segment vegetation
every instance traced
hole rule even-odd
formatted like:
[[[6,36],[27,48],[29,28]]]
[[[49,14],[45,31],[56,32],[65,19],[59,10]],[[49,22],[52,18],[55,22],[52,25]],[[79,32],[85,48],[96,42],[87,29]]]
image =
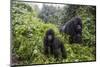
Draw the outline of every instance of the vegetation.
[[[51,5],[49,6],[48,4],[48,6],[44,4],[41,10],[39,10],[38,6],[33,5],[33,6],[28,3],[17,2],[13,2],[12,4],[11,11],[12,15],[11,13],[12,23],[11,21],[12,29],[11,27],[12,33],[12,49],[11,47],[12,53],[12,57],[16,62],[12,64],[22,64],[20,65],[27,64],[42,64],[55,63],[72,62],[89,61],[97,60],[96,59],[95,51],[96,49],[95,32],[96,32],[95,28],[96,20],[96,16],[95,14],[96,10],[94,6],[86,6],[78,5],[80,6],[72,5],[66,5],[63,7],[56,7]],[[43,50],[43,40],[46,30],[50,29],[49,28],[53,29],[55,32],[57,38],[58,36],[60,40],[63,41],[65,47],[67,52],[67,58],[65,59],[61,59],[58,61],[56,61],[54,57],[50,55],[49,58],[44,55]],[[59,31],[59,27],[65,23],[67,21],[73,17],[78,15],[82,17],[83,28],[82,35],[83,44],[69,44],[68,39],[68,35],[62,34]]]

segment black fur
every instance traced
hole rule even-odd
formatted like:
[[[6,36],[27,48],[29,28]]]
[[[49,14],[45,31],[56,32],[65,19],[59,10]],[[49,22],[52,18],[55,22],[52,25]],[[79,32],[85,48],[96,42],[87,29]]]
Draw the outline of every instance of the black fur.
[[[61,57],[66,58],[66,52],[63,44],[59,39],[55,37],[54,31],[52,29],[48,29],[50,30],[47,30],[44,38],[44,51],[46,55],[50,54],[54,55],[55,58],[57,58]],[[49,35],[53,36],[49,39]]]
[[[68,34],[69,35],[70,35],[69,39],[70,43],[81,43],[82,41],[81,37],[82,35],[82,21],[80,17],[75,17],[73,18],[67,22],[66,22],[64,26],[61,27],[60,31]]]

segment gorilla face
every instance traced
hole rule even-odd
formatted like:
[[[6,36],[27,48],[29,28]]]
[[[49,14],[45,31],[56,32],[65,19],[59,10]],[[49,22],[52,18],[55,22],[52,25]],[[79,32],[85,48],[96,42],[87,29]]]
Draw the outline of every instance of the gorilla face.
[[[53,41],[54,37],[54,33],[52,29],[49,29],[46,33],[46,37],[48,41]]]
[[[81,43],[82,30],[82,25],[81,24],[77,24],[75,27],[75,31],[76,33],[73,37],[73,42],[77,43]]]
[[[81,33],[82,29],[82,23],[81,18],[77,17],[74,22],[75,23],[74,26],[75,24],[75,29],[76,33],[79,33],[77,34]]]
[[[76,33],[80,33],[82,30],[82,29],[81,25],[76,25],[75,30],[76,28]]]

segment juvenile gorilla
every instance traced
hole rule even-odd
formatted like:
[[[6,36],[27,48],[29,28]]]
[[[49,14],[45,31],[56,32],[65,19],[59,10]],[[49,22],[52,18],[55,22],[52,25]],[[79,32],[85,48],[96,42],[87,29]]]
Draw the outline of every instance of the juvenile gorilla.
[[[60,40],[56,38],[53,30],[52,29],[48,29],[50,30],[47,30],[44,38],[44,51],[46,55],[50,54],[54,55],[55,58],[57,58],[61,57],[66,58],[66,52],[64,46],[62,42],[60,42]]]
[[[70,35],[69,40],[70,43],[81,43],[82,41],[81,37],[82,35],[82,22],[80,17],[75,17],[73,18],[67,22],[66,22],[64,26],[63,25],[60,31]]]

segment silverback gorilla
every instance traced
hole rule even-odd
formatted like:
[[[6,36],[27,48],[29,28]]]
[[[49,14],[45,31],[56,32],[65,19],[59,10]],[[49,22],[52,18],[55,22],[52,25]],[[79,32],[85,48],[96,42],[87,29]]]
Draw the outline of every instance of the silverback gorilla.
[[[69,35],[70,35],[69,40],[70,43],[81,43],[82,41],[81,37],[82,35],[82,23],[81,18],[77,16],[77,17],[72,18],[72,19],[65,23],[64,27],[63,25],[62,28],[61,27],[60,31],[65,33]]]
[[[47,30],[44,38],[44,49],[45,55],[51,54],[56,58],[63,57],[61,58],[66,58],[66,52],[63,44],[60,40],[56,38],[53,30],[52,29],[48,29],[50,30]]]

